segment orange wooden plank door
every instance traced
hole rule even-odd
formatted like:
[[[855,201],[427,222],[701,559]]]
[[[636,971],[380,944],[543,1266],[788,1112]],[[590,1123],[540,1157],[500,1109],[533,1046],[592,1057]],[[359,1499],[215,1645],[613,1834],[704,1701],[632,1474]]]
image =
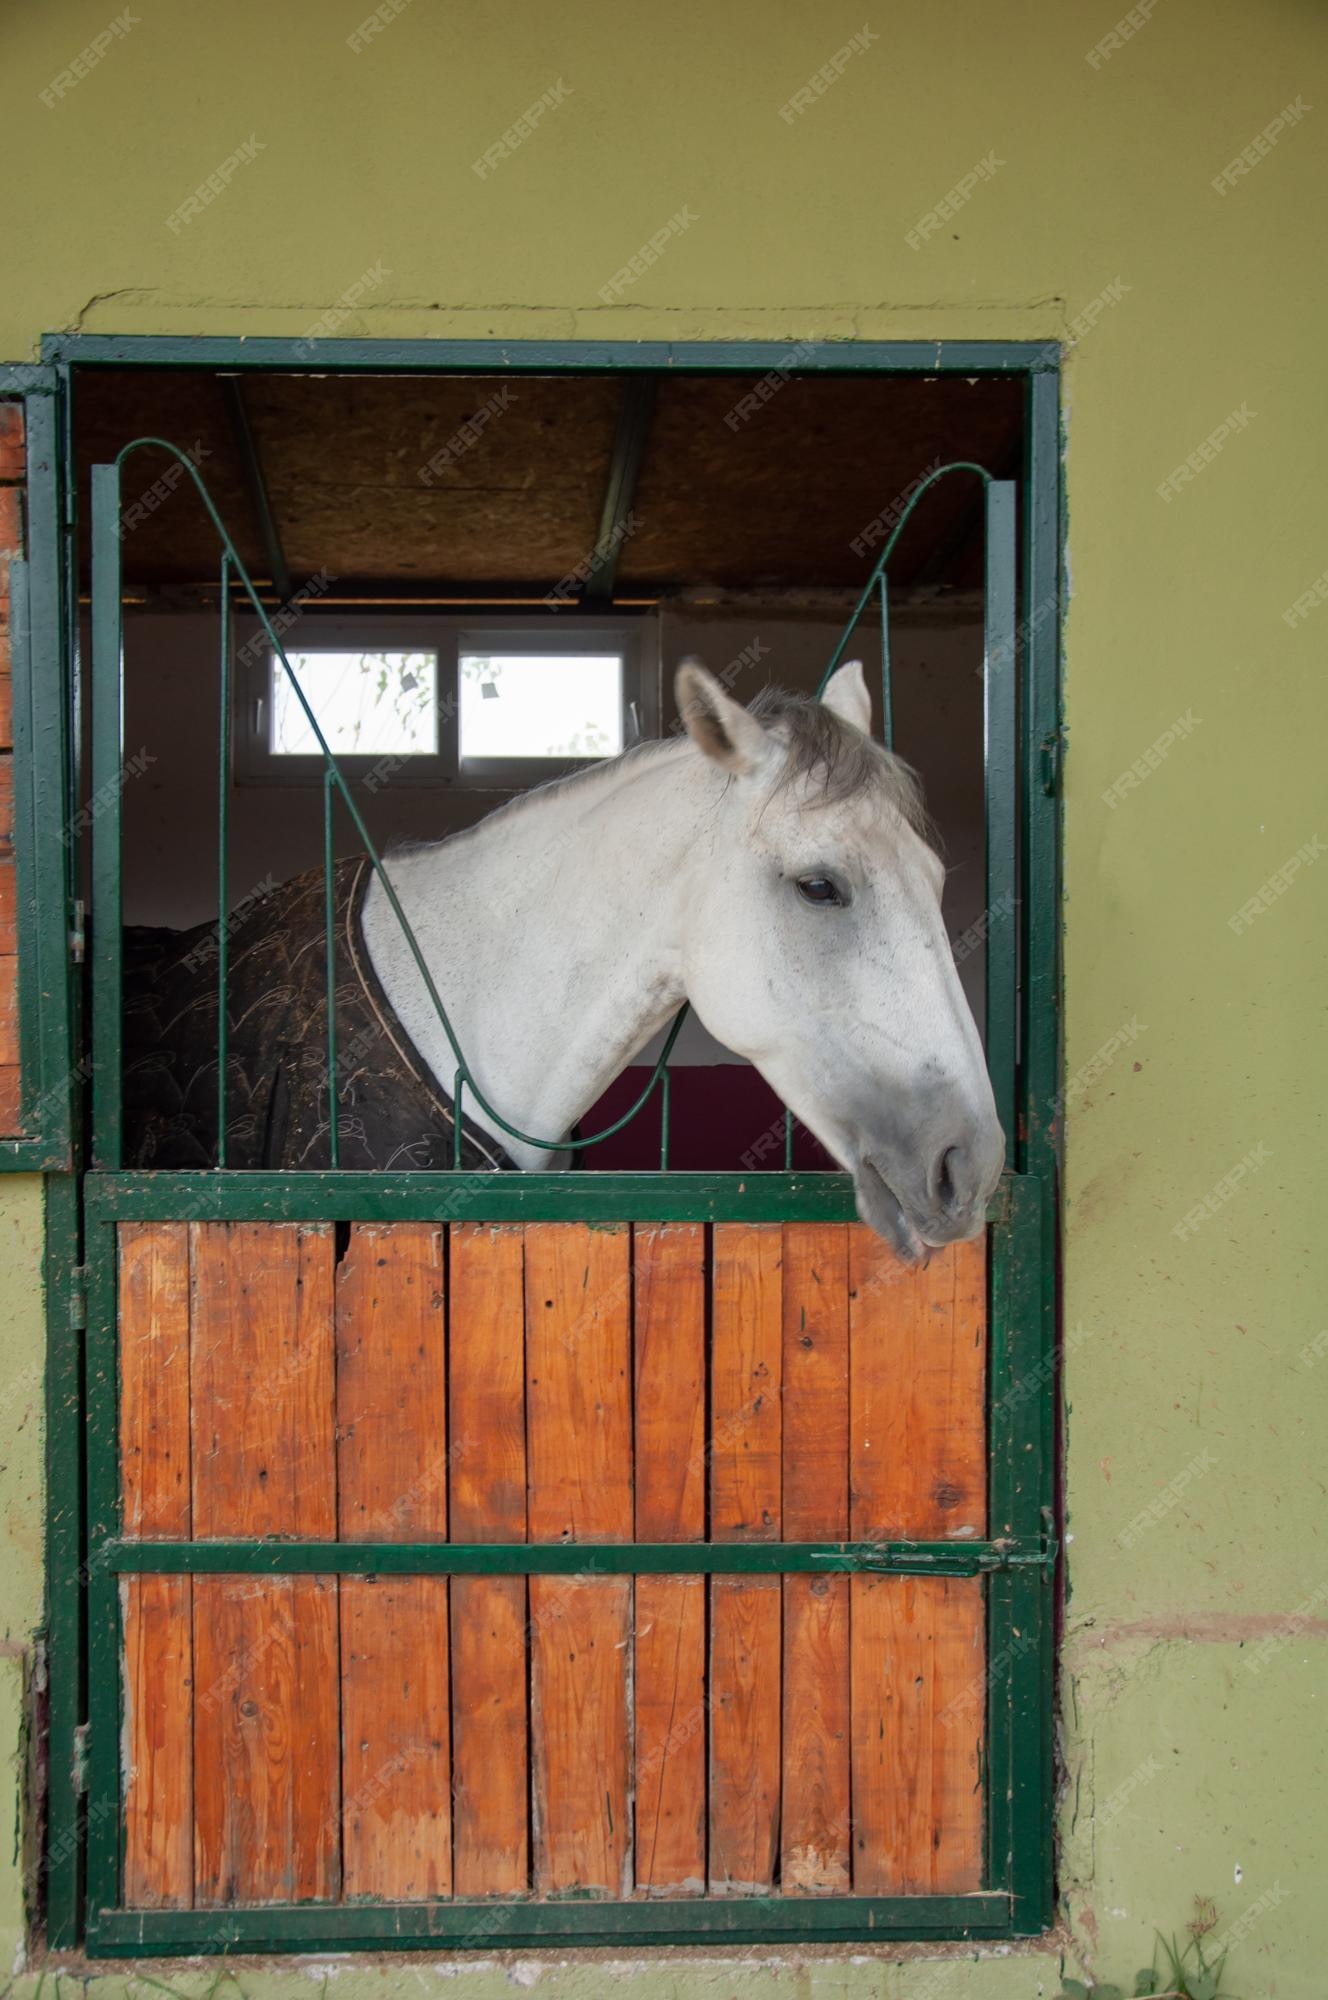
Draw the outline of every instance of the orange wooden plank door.
[[[709,1813],[709,1881],[712,1894],[763,1894],[774,1888],[779,1840],[781,1725],[781,1585],[779,1577],[714,1576],[711,1583]],[[773,1540],[780,1536],[782,1472],[781,1443],[782,1324],[780,1228],[720,1223],[714,1227],[712,1252],[711,1531],[714,1541]]]
[[[706,1876],[706,1587],[700,1575],[650,1574],[635,1580],[635,1762],[635,1882],[648,1895],[702,1895]],[[637,1540],[698,1542],[705,1534],[705,1282],[705,1232],[701,1224],[636,1225],[633,1244],[634,1320],[635,1519]]]
[[[862,1894],[962,1893],[980,1888],[982,1853],[981,1744],[984,1707],[984,1594],[981,1580],[858,1575],[851,1588],[851,1705],[854,1890]],[[850,1239],[850,1526],[854,1539],[978,1540],[985,1532],[986,1249],[982,1242],[949,1246],[920,1271],[906,1272],[876,1238],[855,1227]]]
[[[454,1577],[451,1588],[455,1889],[461,1897],[524,1896],[529,1886],[527,1583],[523,1576]],[[450,1230],[449,1347],[451,1437],[449,1464],[451,1534],[454,1540],[523,1542],[526,1538],[524,1230],[518,1225],[456,1224]]]
[[[630,1237],[627,1229],[557,1224],[528,1226],[525,1235],[526,1356],[529,1530],[531,1541],[631,1540],[633,1525],[630,1383]],[[535,1887],[541,1895],[572,1891],[618,1897],[631,1887],[630,1740],[629,1697],[632,1591],[630,1577],[582,1575],[530,1577],[531,1697]]]
[[[402,1901],[447,1896],[452,1888],[448,1580],[439,1576],[347,1578],[340,1588],[343,1894]],[[354,1224],[336,1278],[338,1528],[342,1540],[443,1540],[447,1532],[446,1350],[442,1229],[434,1223]]]
[[[794,1573],[784,1578],[781,1887],[785,1893],[847,1893],[851,1887],[849,1716],[849,1577]],[[783,1229],[783,1534],[790,1541],[842,1540],[847,1537],[849,1512],[848,1239],[845,1225],[789,1224]]]
[[[340,1764],[335,1581],[314,1576],[263,1578],[220,1576],[194,1579],[194,1898],[199,1905],[335,1898],[340,1888]],[[333,1236],[330,1225],[191,1223],[192,1526],[196,1536],[291,1536],[330,1538],[335,1535]]]
[[[193,1696],[192,1580],[188,1576],[143,1575],[124,1580],[125,1770],[124,1896],[130,1907],[187,1907],[193,1902]],[[120,1437],[124,1533],[129,1537],[190,1537],[189,1265],[188,1224],[123,1224],[118,1231],[119,1273]]]

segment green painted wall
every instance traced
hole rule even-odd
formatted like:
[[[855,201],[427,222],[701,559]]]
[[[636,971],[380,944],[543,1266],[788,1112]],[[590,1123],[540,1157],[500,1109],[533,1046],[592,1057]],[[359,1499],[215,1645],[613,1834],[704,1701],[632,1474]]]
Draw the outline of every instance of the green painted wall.
[[[138,10],[101,60],[48,106],[40,97],[108,21],[103,0],[5,10],[7,282],[0,297],[0,358],[23,359],[42,330],[301,335],[373,266],[386,272],[342,331],[367,335],[1075,338],[1067,375],[1071,604],[1067,633],[1066,958],[1070,1078],[1134,1022],[1133,1040],[1068,1099],[1065,1282],[1072,1601],[1064,1650],[1064,1864],[1069,1960],[1129,1980],[1155,1925],[1181,1926],[1198,1891],[1247,1931],[1232,1954],[1235,1993],[1318,2000],[1328,1986],[1328,1909],[1321,1892],[1328,1561],[1323,1532],[1324,1311],[1319,1197],[1323,906],[1328,870],[1309,861],[1237,931],[1228,920],[1324,826],[1324,605],[1282,617],[1328,568],[1323,492],[1327,18],[1304,0],[1142,0],[1113,50],[1089,60],[1117,17],[1114,0],[1012,7],[905,0],[879,10],[683,0],[664,10],[413,0],[358,54],[348,46],[368,1]],[[0,1208],[6,1263],[0,1366],[16,1384],[0,1467],[0,1631],[22,1647],[37,1624],[39,1463],[31,1367],[39,1357],[36,1194],[11,1182]],[[1028,1996],[1055,1986],[1056,1950],[1015,1959],[924,1964],[667,1961],[637,1976],[649,1994]],[[525,144],[481,180],[471,164],[560,79],[571,89]],[[261,145],[221,196],[173,232],[166,217],[252,135]],[[696,218],[613,304],[599,290],[685,204]],[[866,24],[874,36],[823,95],[785,120],[779,107]],[[342,1971],[348,1996],[437,1982],[428,1969]],[[1112,805],[1102,796],[1179,718],[1192,717],[1173,749]],[[985,160],[971,199],[912,249],[905,233]],[[18,1755],[20,1657],[4,1658],[0,1726]],[[602,1991],[599,1966],[544,1971],[548,1992]],[[306,1991],[307,1974],[245,1975],[246,1993]],[[1187,1228],[1184,1218],[1244,1162],[1232,1197]],[[513,1974],[466,1971],[449,1991],[506,1991]],[[0,1875],[0,1924],[18,1940],[17,1877]],[[1219,194],[1211,182],[1248,145],[1254,165]],[[1307,109],[1270,143],[1255,138],[1298,98]],[[1199,470],[1164,500],[1157,488],[1194,452]],[[1236,411],[1240,420],[1218,449],[1203,444]]]

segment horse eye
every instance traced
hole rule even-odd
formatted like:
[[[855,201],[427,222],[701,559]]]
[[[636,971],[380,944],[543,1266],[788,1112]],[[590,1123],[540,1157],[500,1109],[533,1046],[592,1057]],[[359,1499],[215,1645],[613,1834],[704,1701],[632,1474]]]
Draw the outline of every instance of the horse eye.
[[[834,883],[826,877],[799,878],[796,885],[799,893],[805,902],[817,907],[842,907],[845,900]]]

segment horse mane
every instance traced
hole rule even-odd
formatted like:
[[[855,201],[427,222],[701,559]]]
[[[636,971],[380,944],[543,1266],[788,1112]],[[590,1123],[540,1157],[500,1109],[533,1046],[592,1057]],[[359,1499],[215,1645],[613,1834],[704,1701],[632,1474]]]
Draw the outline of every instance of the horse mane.
[[[920,777],[903,759],[846,722],[820,700],[767,685],[751,702],[748,710],[766,726],[780,729],[787,746],[786,759],[776,784],[780,789],[798,777],[820,787],[820,803],[835,804],[873,786],[880,787],[904,820],[920,837],[931,842],[934,833],[924,804]]]

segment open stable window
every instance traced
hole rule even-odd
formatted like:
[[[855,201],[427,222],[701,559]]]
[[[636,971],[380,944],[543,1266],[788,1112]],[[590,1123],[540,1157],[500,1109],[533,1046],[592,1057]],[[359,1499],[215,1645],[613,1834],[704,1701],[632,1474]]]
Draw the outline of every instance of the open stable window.
[[[322,783],[324,761],[314,723],[346,776],[375,788],[384,780],[518,788],[609,757],[658,730],[659,698],[656,625],[647,619],[532,618],[521,624],[466,617],[338,616],[306,611],[283,639],[285,661],[259,626],[246,621],[236,629],[234,774],[242,783]]]

